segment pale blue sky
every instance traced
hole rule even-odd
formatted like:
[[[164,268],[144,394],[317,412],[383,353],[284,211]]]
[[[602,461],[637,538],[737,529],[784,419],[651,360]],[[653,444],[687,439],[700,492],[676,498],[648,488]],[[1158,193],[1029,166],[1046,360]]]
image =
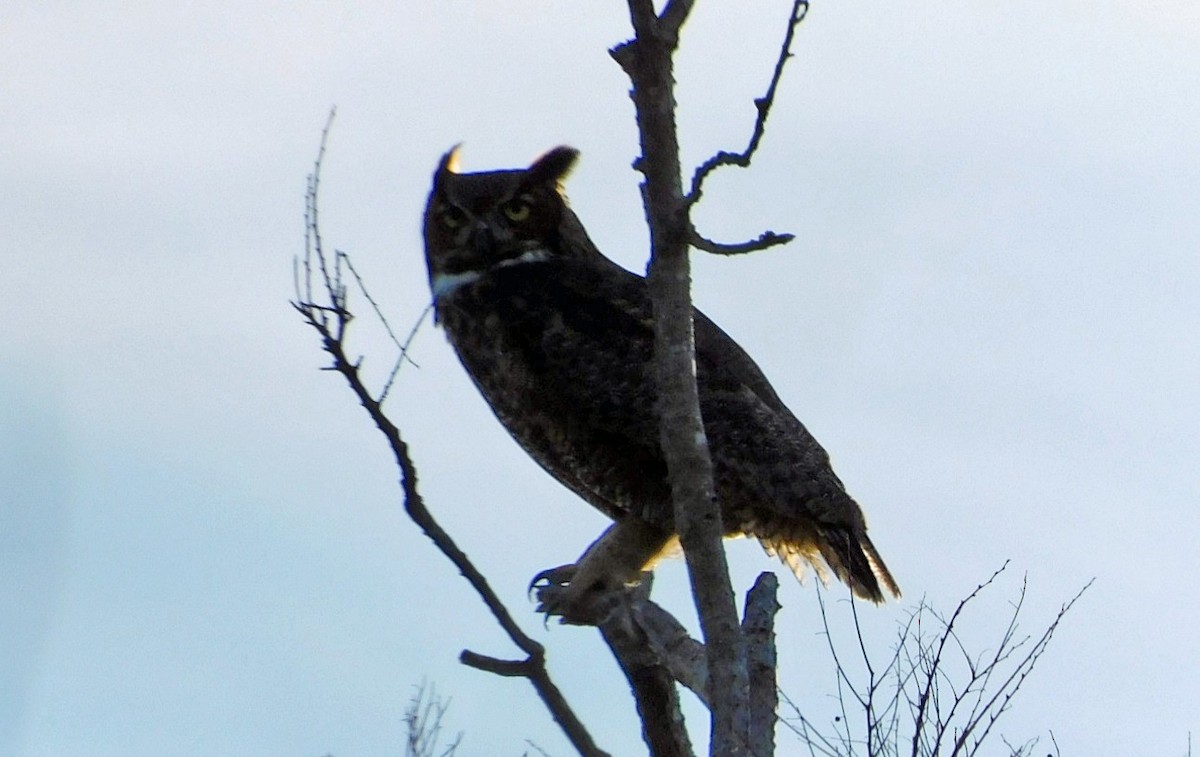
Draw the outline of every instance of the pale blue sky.
[[[636,270],[646,255],[626,79],[604,51],[629,33],[622,2],[291,3],[126,3],[115,6],[9,1],[0,10],[0,221],[6,289],[0,312],[0,753],[8,755],[376,755],[401,751],[403,706],[423,678],[453,699],[447,727],[468,732],[460,755],[521,754],[528,738],[556,756],[570,753],[527,685],[461,667],[459,650],[514,654],[462,580],[402,515],[390,455],[347,389],[323,365],[317,341],[290,309],[292,256],[303,250],[303,186],[329,106],[340,109],[327,154],[322,213],[327,242],[349,252],[396,325],[406,328],[427,300],[418,224],[431,172],[443,150],[462,140],[467,171],[516,166],[561,142],[584,151],[568,187],[574,206],[603,251]],[[1010,557],[1012,573],[983,606],[971,639],[986,649],[1024,573],[1030,582],[1025,629],[1036,632],[1085,581],[1097,577],[1000,729],[1013,742],[1053,732],[1064,754],[1184,754],[1200,694],[1196,588],[1200,339],[1200,11],[1194,3],[970,2],[931,7],[853,1],[816,3],[803,26],[755,169],[714,179],[698,218],[709,236],[734,240],[770,228],[797,234],[792,246],[746,259],[696,258],[696,301],[754,355],[796,413],[832,453],[838,471],[869,514],[873,538],[906,592],[905,602],[861,613],[884,655],[896,623],[920,596],[946,609]],[[523,592],[535,571],[573,559],[603,527],[603,519],[539,471],[502,432],[436,331],[425,328],[389,405],[412,445],[426,499],[550,654],[555,676],[601,744],[617,754],[639,753],[635,719],[608,653],[587,629],[542,628]],[[704,2],[686,32],[678,73],[685,162],[743,143],[790,4]],[[784,689],[817,719],[834,684],[816,627],[814,589],[783,581],[779,637]],[[682,568],[664,566],[655,594],[682,617],[690,617]],[[752,543],[730,546],[738,587],[773,565]],[[386,342],[365,324],[356,345],[379,380],[393,359]],[[690,704],[695,739],[707,729]],[[780,755],[800,749],[782,733]]]

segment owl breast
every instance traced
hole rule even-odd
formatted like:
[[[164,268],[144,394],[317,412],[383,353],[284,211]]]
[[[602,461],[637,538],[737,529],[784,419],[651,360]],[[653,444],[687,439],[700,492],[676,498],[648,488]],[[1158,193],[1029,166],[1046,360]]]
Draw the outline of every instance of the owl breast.
[[[632,513],[655,524],[669,525],[673,519],[665,466],[658,448],[653,391],[649,375],[651,343],[628,331],[645,327],[604,297],[602,282],[584,266],[564,260],[536,260],[498,267],[458,285],[437,300],[437,316],[464,367],[503,426],[538,464],[584,499],[613,519]]]

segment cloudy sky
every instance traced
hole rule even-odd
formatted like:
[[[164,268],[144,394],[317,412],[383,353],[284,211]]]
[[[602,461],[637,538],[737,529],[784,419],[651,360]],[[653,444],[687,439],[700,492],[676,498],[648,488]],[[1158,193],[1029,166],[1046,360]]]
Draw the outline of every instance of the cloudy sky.
[[[402,514],[390,454],[345,386],[323,366],[318,342],[290,308],[292,258],[303,249],[303,187],[328,109],[338,106],[322,187],[326,241],[350,253],[393,323],[406,329],[427,302],[418,221],[436,158],[460,140],[466,170],[518,166],[557,143],[583,150],[568,191],[599,247],[637,271],[646,254],[627,81],[604,52],[629,34],[622,2],[160,3],[5,2],[0,12],[0,235],[4,284],[0,369],[0,750],[5,755],[376,755],[401,751],[404,705],[423,680],[451,699],[446,729],[467,731],[461,754],[570,753],[527,685],[461,667],[459,650],[515,654],[463,581]],[[1009,571],[981,601],[964,640],[978,652],[991,649],[1026,576],[1023,629],[1036,634],[1083,584],[1095,578],[999,729],[1013,743],[1053,736],[1064,754],[1182,754],[1199,723],[1200,612],[1196,598],[1200,430],[1200,10],[1190,2],[885,4],[846,0],[815,4],[803,27],[755,168],[714,178],[698,217],[706,235],[732,241],[770,228],[796,233],[794,244],[745,259],[696,258],[696,301],[756,357],[786,401],[832,453],[837,470],[870,515],[873,537],[906,592],[903,602],[861,612],[876,653],[885,659],[897,625],[921,598],[946,610],[1008,559]],[[424,328],[388,407],[410,441],[428,502],[550,654],[553,673],[601,745],[619,755],[640,752],[635,716],[608,653],[587,629],[542,628],[523,592],[535,571],[573,559],[603,527],[603,519],[543,474],[501,431],[436,330]],[[678,62],[680,124],[686,165],[744,142],[790,3],[699,2]],[[808,716],[827,724],[834,684],[812,587],[783,582],[779,634],[783,688]],[[353,345],[378,383],[395,356],[365,316]],[[662,567],[655,596],[692,623],[681,565]],[[771,564],[752,543],[730,544],[737,587]],[[707,729],[694,702],[688,709],[698,742]],[[781,755],[801,747],[782,731]]]

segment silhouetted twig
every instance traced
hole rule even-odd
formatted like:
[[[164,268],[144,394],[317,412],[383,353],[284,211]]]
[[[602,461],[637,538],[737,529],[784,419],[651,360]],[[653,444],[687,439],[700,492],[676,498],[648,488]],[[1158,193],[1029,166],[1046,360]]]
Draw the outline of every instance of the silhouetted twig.
[[[1043,654],[1063,618],[1093,583],[1089,582],[1066,603],[1038,637],[1020,636],[1018,623],[1026,591],[1024,581],[1000,637],[990,654],[974,654],[960,635],[959,626],[970,606],[1006,571],[1007,562],[959,602],[948,618],[921,601],[900,627],[897,645],[884,670],[875,667],[859,632],[857,651],[867,668],[866,689],[854,683],[830,631],[826,605],[821,594],[818,599],[825,634],[836,669],[839,711],[831,735],[802,715],[794,703],[784,697],[794,716],[781,720],[807,744],[810,754],[881,757],[906,754],[916,757],[976,755]],[[1004,741],[1013,757],[1031,755],[1038,738],[1015,744]],[[891,683],[890,694],[884,695],[883,683]],[[857,614],[852,611],[856,629],[860,629]]]
[[[699,165],[693,173],[690,189],[684,199],[689,206],[696,204],[703,194],[703,185],[710,174],[720,167],[734,165],[747,168],[765,133],[765,125],[775,98],[778,85],[781,80],[786,62],[792,57],[791,49],[796,29],[806,16],[809,4],[807,0],[794,0],[785,35],[766,94],[754,101],[757,114],[751,137],[745,149],[739,152],[719,151]]]
[[[450,757],[454,755],[463,738],[463,733],[459,732],[445,748],[439,748],[443,718],[448,710],[449,702],[439,697],[433,685],[422,682],[416,689],[404,714],[404,720],[407,729],[405,757]]]
[[[719,243],[708,239],[702,236],[693,228],[688,237],[690,245],[697,249],[714,254],[726,256],[746,254],[789,243],[794,239],[794,235],[789,233],[780,234],[769,230],[764,232],[756,239],[738,243]]]
[[[556,721],[580,754],[598,756],[607,754],[598,748],[559,690],[552,682],[546,669],[544,647],[522,631],[485,578],[429,512],[418,489],[417,471],[399,429],[382,410],[382,397],[373,396],[360,376],[360,361],[352,361],[347,357],[345,342],[348,326],[354,317],[348,307],[348,294],[342,278],[343,268],[349,269],[349,258],[339,252],[332,263],[325,251],[318,221],[318,195],[321,168],[333,115],[332,111],[323,131],[317,159],[307,184],[306,201],[306,245],[304,258],[295,265],[296,298],[291,304],[320,336],[323,350],[333,359],[326,368],[342,375],[392,449],[399,471],[405,511],[468,581],[510,638],[526,654],[526,659],[512,664],[520,668],[518,674],[530,681]],[[468,649],[460,658],[464,663],[487,669],[479,661],[495,659],[472,653]],[[314,268],[319,272],[322,291],[318,294],[314,285]],[[357,284],[363,289],[361,279],[354,273]]]

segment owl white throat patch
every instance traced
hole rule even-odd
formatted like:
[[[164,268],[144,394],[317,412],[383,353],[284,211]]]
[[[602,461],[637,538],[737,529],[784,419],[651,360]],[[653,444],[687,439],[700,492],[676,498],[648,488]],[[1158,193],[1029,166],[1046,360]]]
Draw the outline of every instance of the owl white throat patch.
[[[453,293],[463,287],[479,280],[494,270],[530,263],[544,262],[552,257],[550,251],[541,247],[528,250],[515,257],[504,259],[487,268],[480,270],[471,270],[454,273],[448,273],[440,272],[434,275],[431,281],[431,287],[433,298],[435,302]]]

